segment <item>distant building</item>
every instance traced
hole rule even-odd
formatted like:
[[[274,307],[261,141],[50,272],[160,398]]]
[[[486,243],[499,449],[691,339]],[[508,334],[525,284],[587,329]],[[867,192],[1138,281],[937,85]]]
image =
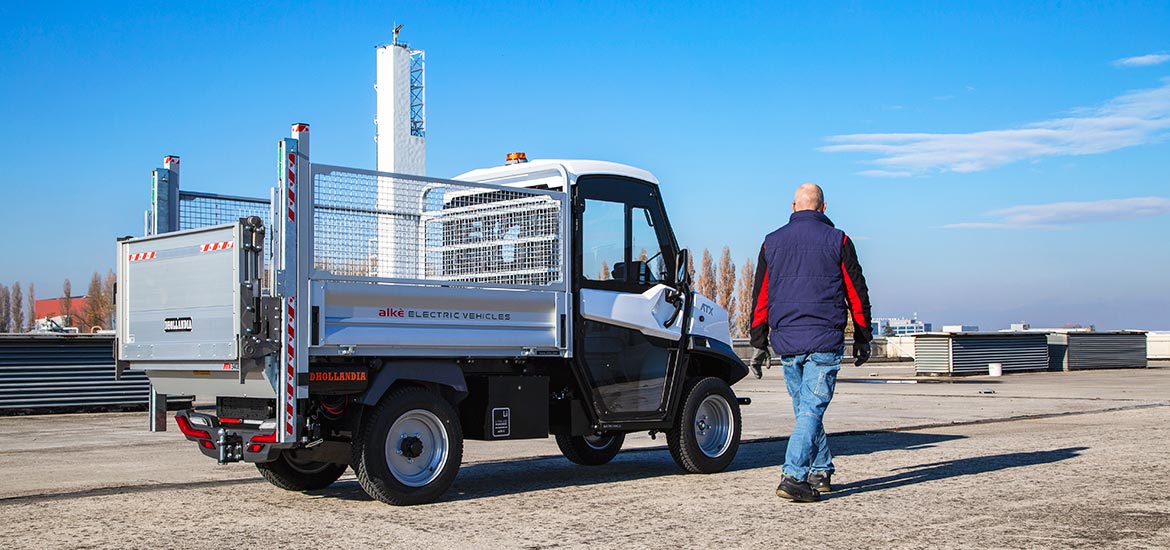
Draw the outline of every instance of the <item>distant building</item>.
[[[875,335],[887,335],[900,336],[928,332],[932,331],[932,324],[919,321],[916,317],[908,319],[904,318],[876,318],[872,321],[877,329]]]
[[[67,317],[64,311],[64,298],[44,299],[36,300],[34,307],[35,325],[35,331],[42,332],[72,332],[76,331],[89,332],[89,327],[80,327],[82,317],[88,306],[88,299],[83,296],[73,296],[70,301],[70,312]]]
[[[1094,325],[1084,326],[1075,324],[1062,327],[1055,327],[1041,328],[1032,327],[1028,322],[1022,322],[1018,323],[1011,323],[1009,329],[1002,329],[998,332],[1031,332],[1054,333],[1067,333],[1096,332]]]
[[[942,332],[953,333],[975,332],[979,332],[979,325],[943,325]]]

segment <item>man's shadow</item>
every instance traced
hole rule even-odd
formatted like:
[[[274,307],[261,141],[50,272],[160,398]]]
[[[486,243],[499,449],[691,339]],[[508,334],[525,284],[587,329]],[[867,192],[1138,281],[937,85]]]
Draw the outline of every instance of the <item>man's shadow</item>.
[[[898,469],[900,472],[892,475],[864,480],[837,486],[831,494],[832,498],[836,498],[866,492],[893,488],[942,479],[952,478],[1020,467],[1057,462],[1078,456],[1086,447],[1071,447],[1062,449],[1028,452],[1010,453],[988,456],[973,457],[941,462],[916,465]]]

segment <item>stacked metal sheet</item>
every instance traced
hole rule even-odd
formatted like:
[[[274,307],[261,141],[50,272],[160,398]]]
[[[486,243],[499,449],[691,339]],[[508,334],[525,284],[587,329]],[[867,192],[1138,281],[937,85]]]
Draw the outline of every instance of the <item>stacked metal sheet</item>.
[[[1047,337],[1053,359],[1050,369],[1064,371],[1117,368],[1147,368],[1147,337],[1145,332],[1137,331],[1113,331],[1111,332],[1081,332],[1053,333]]]
[[[120,381],[114,379],[113,335],[38,335],[0,335],[0,410],[83,408],[117,405],[146,405],[149,393],[149,383],[143,372],[126,372]]]
[[[1019,372],[1042,371],[1048,369],[1048,345],[1046,333],[928,333],[915,335],[915,368],[918,375],[989,375],[989,364],[996,363],[1002,365],[1003,372]]]

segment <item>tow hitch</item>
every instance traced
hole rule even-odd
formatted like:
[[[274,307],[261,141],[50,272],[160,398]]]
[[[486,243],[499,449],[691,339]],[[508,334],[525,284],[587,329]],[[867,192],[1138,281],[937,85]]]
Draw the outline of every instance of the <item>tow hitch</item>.
[[[219,451],[218,462],[221,465],[232,462],[238,462],[242,459],[243,453],[243,440],[240,435],[233,433],[229,434],[225,429],[219,428],[218,433],[217,447]]]

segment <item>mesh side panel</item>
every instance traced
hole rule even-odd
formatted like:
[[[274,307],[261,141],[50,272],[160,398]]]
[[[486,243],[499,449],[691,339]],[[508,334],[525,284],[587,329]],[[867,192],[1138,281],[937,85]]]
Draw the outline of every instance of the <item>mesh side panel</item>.
[[[263,220],[266,228],[270,227],[270,203],[268,199],[261,199],[238,197],[227,197],[187,192],[180,192],[180,230],[192,229],[230,223],[249,216],[258,216]],[[274,232],[268,229],[265,236],[265,267],[266,271],[272,267],[274,247]]]
[[[315,268],[337,275],[539,286],[562,282],[560,201],[551,196],[523,188],[501,189],[460,182],[437,182],[398,176],[332,170],[314,174]]]
[[[252,216],[257,216],[264,220],[267,227],[269,215],[269,199],[253,199],[218,197],[189,193],[180,193],[180,230],[184,230],[223,224],[236,221],[241,218]]]

